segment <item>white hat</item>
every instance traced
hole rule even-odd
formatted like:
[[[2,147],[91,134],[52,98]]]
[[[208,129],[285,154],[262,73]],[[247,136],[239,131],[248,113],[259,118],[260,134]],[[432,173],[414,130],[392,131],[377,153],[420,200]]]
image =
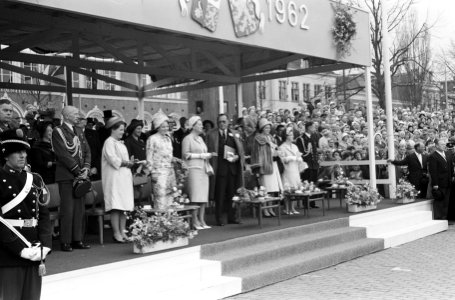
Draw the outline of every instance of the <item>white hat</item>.
[[[154,129],[158,129],[163,123],[169,120],[169,118],[165,115],[161,109],[158,112],[152,116],[152,121]]]

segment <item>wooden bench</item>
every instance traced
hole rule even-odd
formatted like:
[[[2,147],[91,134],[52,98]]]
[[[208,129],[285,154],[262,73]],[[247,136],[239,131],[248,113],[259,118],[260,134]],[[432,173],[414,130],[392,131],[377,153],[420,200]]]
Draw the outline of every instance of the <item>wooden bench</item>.
[[[310,201],[322,201],[323,216],[325,216],[325,204],[327,193],[327,191],[319,191],[317,192],[293,193],[285,193],[285,198],[289,201],[302,201],[303,203],[304,213],[308,218],[309,216],[309,207]]]
[[[281,205],[282,197],[264,197],[262,198],[255,198],[254,200],[246,201],[242,201],[234,202],[237,207],[237,211],[239,222],[241,219],[241,205],[244,204],[252,207],[254,213],[257,213],[258,224],[262,229],[262,217],[264,209],[273,208],[277,208],[277,215],[278,225],[281,225]]]

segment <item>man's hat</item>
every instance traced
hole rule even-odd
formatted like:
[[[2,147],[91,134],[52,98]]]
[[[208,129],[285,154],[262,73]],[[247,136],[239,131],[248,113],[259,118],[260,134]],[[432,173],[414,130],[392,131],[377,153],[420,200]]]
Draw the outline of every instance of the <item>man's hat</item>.
[[[112,110],[104,110],[103,112],[103,116],[105,119],[109,119],[109,118],[113,117],[113,115]]]
[[[455,143],[451,142],[450,142],[446,144],[447,149],[451,149],[454,148],[455,144]]]
[[[96,124],[95,118],[89,117],[85,120],[87,120],[87,124]]]
[[[1,144],[0,151],[2,156],[5,157],[13,153],[18,152],[25,150],[29,150],[30,149],[30,145],[24,140],[22,130],[18,129],[19,130],[10,130],[3,132],[0,136]]]

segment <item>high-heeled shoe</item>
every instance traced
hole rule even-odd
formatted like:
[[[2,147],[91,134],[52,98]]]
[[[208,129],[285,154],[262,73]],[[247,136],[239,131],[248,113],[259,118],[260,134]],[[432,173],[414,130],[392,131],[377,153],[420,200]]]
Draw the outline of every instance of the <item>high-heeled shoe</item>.
[[[272,217],[269,212],[265,211],[263,213],[263,217],[267,218],[271,218]]]
[[[120,239],[117,239],[114,235],[113,238],[114,243],[121,243],[121,244],[125,243],[125,240],[123,238],[119,240]]]
[[[193,225],[194,228],[198,230],[202,230],[205,229],[203,226],[197,225]]]
[[[271,216],[272,217],[276,217],[275,212],[274,214],[273,210],[270,210],[269,213]]]
[[[295,214],[299,214],[301,213],[296,210],[291,213]]]

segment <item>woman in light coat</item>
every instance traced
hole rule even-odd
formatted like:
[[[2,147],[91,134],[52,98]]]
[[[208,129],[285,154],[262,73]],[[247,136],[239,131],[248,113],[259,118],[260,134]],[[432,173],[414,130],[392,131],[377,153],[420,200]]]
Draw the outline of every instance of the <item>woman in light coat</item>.
[[[197,214],[193,218],[193,226],[197,229],[205,229],[210,228],[205,221],[205,208],[208,202],[209,190],[209,173],[214,172],[208,160],[215,154],[207,152],[207,147],[201,136],[204,132],[201,118],[197,116],[194,116],[189,119],[189,125],[191,132],[183,139],[182,146],[182,156],[189,169],[189,172],[187,180],[187,188],[189,196],[191,202],[200,205]]]
[[[126,225],[126,220],[125,211],[132,211],[134,207],[133,178],[130,168],[135,164],[129,160],[128,154],[128,150],[121,139],[124,133],[126,123],[120,117],[113,117],[107,121],[106,127],[110,132],[110,136],[105,142],[102,151],[102,184],[106,211],[111,213],[111,224],[113,231],[113,238],[115,242],[122,243],[126,242],[128,239],[125,233]]]

